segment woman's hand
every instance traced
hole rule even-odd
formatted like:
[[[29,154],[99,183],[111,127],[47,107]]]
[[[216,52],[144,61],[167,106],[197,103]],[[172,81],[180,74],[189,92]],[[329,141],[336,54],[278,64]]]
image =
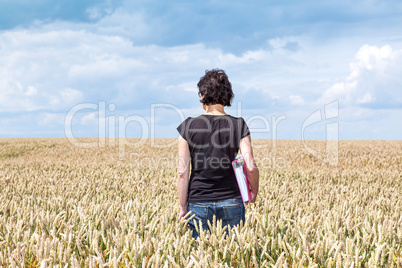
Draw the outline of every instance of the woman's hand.
[[[250,202],[253,203],[256,201],[257,193],[256,191],[255,193],[252,191],[250,191]]]
[[[187,208],[181,208],[180,211],[178,219],[180,221],[187,213]]]

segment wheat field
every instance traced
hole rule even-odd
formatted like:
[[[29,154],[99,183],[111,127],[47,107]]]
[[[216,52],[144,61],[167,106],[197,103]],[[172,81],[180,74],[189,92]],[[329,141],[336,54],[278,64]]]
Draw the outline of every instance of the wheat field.
[[[177,147],[174,140],[148,140],[140,146],[130,146],[139,142],[133,139],[122,148],[122,142],[110,139],[96,148],[78,148],[65,139],[0,139],[0,267],[402,267],[402,141],[340,141],[337,165],[329,165],[308,152],[300,141],[253,140],[255,156],[260,170],[260,191],[256,203],[246,206],[246,223],[229,231],[229,236],[225,238],[219,223],[211,223],[211,232],[202,232],[201,237],[194,241],[185,223],[177,220],[179,210],[176,189],[176,159]],[[309,141],[307,146],[323,152],[326,145],[324,141]],[[90,142],[96,139],[84,139],[80,142]]]

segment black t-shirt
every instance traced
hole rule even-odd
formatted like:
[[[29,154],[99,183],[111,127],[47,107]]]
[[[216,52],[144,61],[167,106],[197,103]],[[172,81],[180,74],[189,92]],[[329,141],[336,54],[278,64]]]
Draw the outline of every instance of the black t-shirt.
[[[193,118],[189,117],[178,126],[177,129],[181,136],[188,142],[191,158],[191,172],[188,191],[188,202],[202,202],[215,201],[238,197],[240,197],[240,193],[231,163],[235,158],[239,149],[240,140],[250,134],[248,127],[243,118],[238,118],[228,115],[202,115]]]

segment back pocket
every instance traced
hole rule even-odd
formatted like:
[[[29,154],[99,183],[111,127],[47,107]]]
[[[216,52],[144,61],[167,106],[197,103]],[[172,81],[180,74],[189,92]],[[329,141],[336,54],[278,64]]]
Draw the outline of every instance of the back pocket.
[[[223,225],[228,225],[232,226],[240,224],[240,222],[242,219],[244,223],[245,217],[245,208],[243,204],[242,203],[240,204],[233,205],[231,206],[227,206],[223,207],[225,219],[223,221]]]
[[[207,227],[208,213],[208,206],[195,203],[189,203],[188,210],[192,212],[191,213],[189,217],[192,217],[194,214],[194,218],[189,222],[190,225],[194,225],[195,221],[198,227],[199,226],[199,222],[200,220],[203,226],[203,229],[206,229]]]

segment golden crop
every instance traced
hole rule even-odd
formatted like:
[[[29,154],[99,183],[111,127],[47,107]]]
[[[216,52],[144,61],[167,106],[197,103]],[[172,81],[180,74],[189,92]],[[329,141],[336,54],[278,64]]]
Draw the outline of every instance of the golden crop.
[[[222,227],[212,224],[212,233],[203,232],[199,239],[193,240],[184,222],[178,222],[178,199],[176,191],[176,145],[157,149],[149,142],[138,148],[126,147],[123,155],[119,148],[119,140],[94,149],[79,149],[65,139],[0,139],[0,267],[258,267],[402,267],[402,141],[339,141],[339,163],[335,166],[328,165],[307,152],[300,141],[280,141],[254,140],[254,151],[260,170],[260,190],[257,202],[246,208],[246,222],[241,227],[230,230],[228,238],[224,239]],[[319,151],[325,150],[325,142],[311,141],[307,144]],[[156,140],[160,144],[167,144],[174,140]]]

